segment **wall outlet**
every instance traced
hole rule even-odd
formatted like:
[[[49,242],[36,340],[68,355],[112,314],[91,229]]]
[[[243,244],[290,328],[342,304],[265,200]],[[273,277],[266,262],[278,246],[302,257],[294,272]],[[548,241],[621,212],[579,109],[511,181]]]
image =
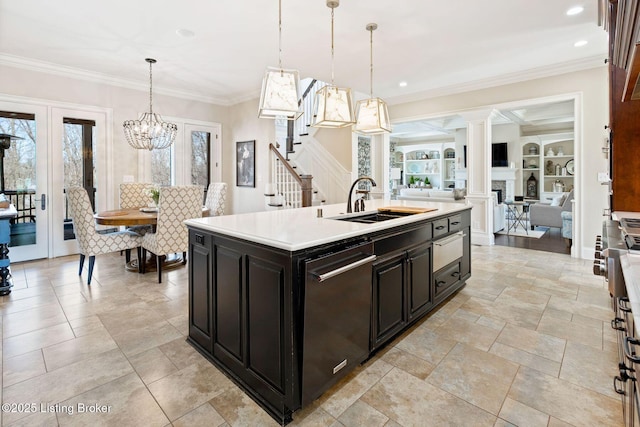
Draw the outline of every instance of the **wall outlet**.
[[[609,182],[609,177],[607,172],[598,172],[598,176],[597,174],[599,184],[600,183],[605,183]]]

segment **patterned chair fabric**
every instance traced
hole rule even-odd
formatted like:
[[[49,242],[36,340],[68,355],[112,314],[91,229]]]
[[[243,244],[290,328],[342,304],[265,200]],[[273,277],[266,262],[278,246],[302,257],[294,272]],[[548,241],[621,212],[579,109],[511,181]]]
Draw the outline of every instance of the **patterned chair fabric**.
[[[199,186],[175,186],[171,187],[162,187],[160,191],[159,208],[155,233],[147,233],[142,238],[142,259],[146,258],[146,250],[156,255],[157,259],[158,282],[161,283],[161,268],[163,260],[167,254],[182,252],[186,264],[186,253],[188,249],[188,230],[184,223],[185,220],[202,216],[203,187]],[[144,263],[140,263],[142,272],[144,273]]]
[[[81,275],[84,263],[85,257],[89,255],[89,268],[87,284],[90,286],[96,255],[125,250],[130,251],[130,249],[139,247],[141,242],[141,237],[137,234],[126,231],[122,232],[103,234],[97,232],[95,228],[95,222],[92,209],[88,195],[85,189],[80,187],[68,188],[66,192],[70,210],[73,220],[75,234],[80,250],[80,260],[79,275]]]
[[[120,186],[119,200],[120,208],[123,209],[146,207],[153,203],[153,199],[149,193],[150,189],[156,187],[151,183],[121,183]],[[152,227],[147,225],[140,225],[129,227],[126,230],[142,235],[152,231]]]
[[[120,208],[123,209],[146,207],[153,202],[148,190],[155,187],[150,183],[121,183],[119,196]]]
[[[215,216],[224,215],[225,206],[226,202],[226,196],[227,184],[219,182],[217,183],[210,183],[209,185],[205,202],[205,207],[209,208],[209,216]]]
[[[561,211],[562,224],[561,231],[562,237],[568,239],[572,239],[572,212],[570,211],[563,211],[562,213]]]

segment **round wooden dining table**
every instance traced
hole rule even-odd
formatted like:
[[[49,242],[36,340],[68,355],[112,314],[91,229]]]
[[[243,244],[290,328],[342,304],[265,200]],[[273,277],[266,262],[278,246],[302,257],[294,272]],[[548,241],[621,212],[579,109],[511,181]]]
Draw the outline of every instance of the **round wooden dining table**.
[[[97,224],[103,225],[122,226],[149,225],[156,225],[157,221],[157,210],[146,209],[143,211],[144,208],[133,208],[129,209],[119,209],[100,212],[94,215]]]

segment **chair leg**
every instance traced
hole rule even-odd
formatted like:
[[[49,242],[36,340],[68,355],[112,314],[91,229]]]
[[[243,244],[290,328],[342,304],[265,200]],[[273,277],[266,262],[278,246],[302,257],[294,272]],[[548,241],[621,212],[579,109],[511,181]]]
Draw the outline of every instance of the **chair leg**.
[[[90,256],[89,259],[88,275],[88,279],[87,284],[90,285],[91,283],[92,275],[95,262],[95,256]]]
[[[144,259],[142,257],[142,247],[136,247],[137,251],[138,267],[138,272],[141,273],[142,273],[142,261],[140,260]]]
[[[126,249],[125,252],[125,262],[128,263],[131,261],[131,249]]]
[[[156,255],[156,261],[158,276],[158,283],[162,283],[162,264],[166,256],[162,255]]]
[[[81,276],[84,264],[85,259],[85,255],[84,254],[80,254],[79,272],[78,275]]]
[[[183,252],[183,258],[182,263],[184,266],[187,262],[187,252],[185,252],[187,251]]]
[[[141,252],[142,252],[141,256],[142,256],[140,260],[139,261],[139,272],[143,274],[147,273],[146,272],[146,258],[147,252],[145,248],[141,248]]]

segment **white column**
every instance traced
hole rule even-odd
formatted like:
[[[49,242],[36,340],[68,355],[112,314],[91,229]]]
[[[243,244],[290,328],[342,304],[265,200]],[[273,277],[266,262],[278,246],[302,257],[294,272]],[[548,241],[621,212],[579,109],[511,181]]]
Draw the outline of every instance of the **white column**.
[[[493,203],[491,195],[491,123],[494,109],[484,109],[460,113],[467,122],[467,200],[474,205],[471,212],[471,240],[473,244],[486,245],[491,245],[495,243],[493,231]]]

